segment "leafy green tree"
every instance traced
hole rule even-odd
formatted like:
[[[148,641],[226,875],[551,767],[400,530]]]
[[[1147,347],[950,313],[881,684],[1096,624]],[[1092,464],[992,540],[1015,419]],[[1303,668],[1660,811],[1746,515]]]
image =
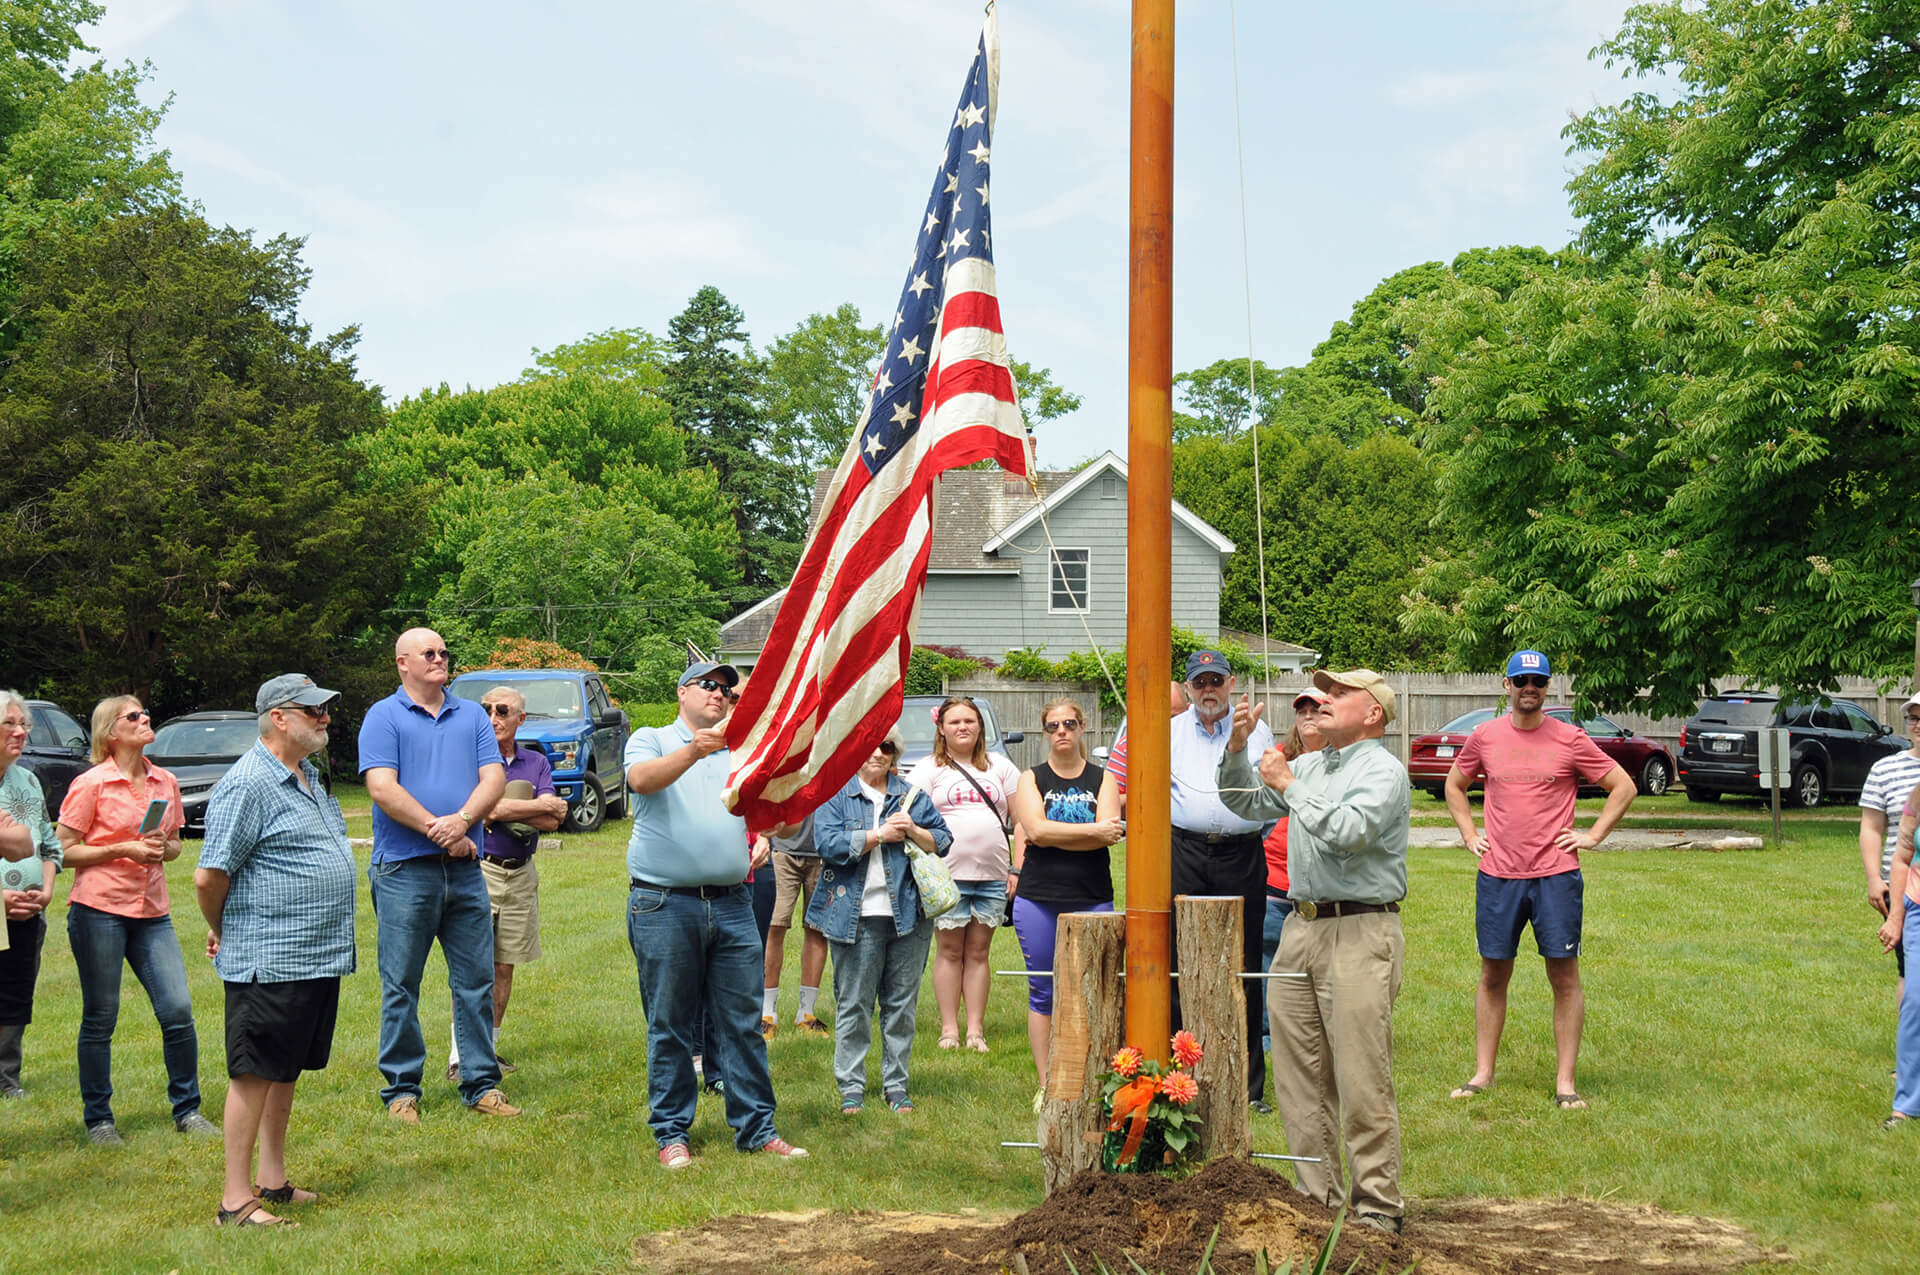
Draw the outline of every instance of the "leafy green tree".
[[[73,67],[76,57],[95,51],[80,38],[79,29],[100,19],[102,7],[84,0],[11,0],[0,6],[0,351],[21,340],[24,312],[19,300],[20,274],[30,257],[63,251],[63,236],[138,208],[154,208],[177,199],[180,184],[165,152],[155,149],[152,136],[166,108],[143,106],[137,94],[145,72],[131,66],[111,70],[101,63]]]
[[[1019,407],[1030,430],[1037,424],[1053,420],[1078,410],[1084,397],[1054,383],[1050,368],[1035,368],[1025,362],[1013,359],[1008,367],[1017,392]]]
[[[659,339],[641,328],[603,330],[545,352],[534,351],[535,365],[522,373],[523,381],[537,381],[545,378],[585,374],[609,381],[627,383],[656,394],[664,384],[666,356]]]
[[[1483,667],[1521,641],[1560,652],[1594,702],[1614,707],[1651,685],[1654,711],[1680,711],[1728,672],[1811,690],[1849,673],[1896,677],[1907,671],[1912,619],[1906,591],[1920,520],[1905,479],[1920,436],[1920,285],[1912,266],[1920,239],[1920,137],[1912,94],[1920,79],[1920,6],[1912,2],[1804,4],[1708,1],[1638,5],[1599,55],[1635,74],[1667,73],[1678,87],[1669,98],[1647,91],[1574,120],[1567,134],[1593,160],[1570,184],[1587,254],[1536,271],[1506,298],[1461,281],[1417,305],[1417,369],[1430,377],[1430,441],[1451,454],[1442,496],[1464,554],[1440,564],[1407,613],[1410,625],[1448,641],[1456,661]]]
[[[351,444],[379,425],[379,394],[355,378],[352,329],[316,341],[295,311],[308,277],[295,239],[256,244],[242,232],[215,229],[184,209],[168,207],[51,231],[15,279],[31,341],[17,349],[0,382],[0,505],[8,519],[0,543],[0,600],[13,620],[0,633],[0,660],[14,678],[81,702],[113,691],[134,691],[160,710],[246,702],[263,677],[293,667],[321,676],[341,665],[343,642],[392,597],[411,522],[398,498],[359,490]]]
[[[1174,413],[1173,433],[1176,441],[1206,436],[1230,440],[1249,426],[1268,422],[1282,399],[1281,373],[1260,361],[1241,358],[1228,358],[1174,376],[1175,389],[1187,411]],[[1255,403],[1249,400],[1249,369],[1260,415],[1255,419]]]
[[[712,285],[703,286],[669,325],[669,361],[663,393],[676,423],[687,433],[691,461],[712,467],[719,477],[721,490],[732,502],[740,549],[741,574],[747,585],[768,590],[786,584],[797,561],[809,512],[805,496],[805,480],[794,465],[773,455],[760,402],[763,369],[746,337],[743,312]]]
[[[863,325],[858,308],[845,302],[831,314],[813,314],[767,348],[764,379],[765,412],[772,425],[778,453],[793,463],[803,485],[803,496],[810,500],[813,477],[819,470],[835,468],[851,440],[865,406],[883,348],[884,332],[879,325]]]

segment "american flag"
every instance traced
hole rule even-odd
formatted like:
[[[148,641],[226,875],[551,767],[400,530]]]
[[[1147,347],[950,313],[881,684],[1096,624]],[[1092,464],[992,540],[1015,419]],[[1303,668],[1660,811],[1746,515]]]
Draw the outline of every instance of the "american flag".
[[[833,479],[791,585],[726,733],[734,762],[725,800],[755,831],[802,818],[842,787],[897,721],[930,550],[933,481],[941,471],[991,457],[1014,474],[1028,473],[1028,452],[999,314],[991,249],[989,163],[998,73],[997,23],[989,12],[943,151],[887,344],[859,425]]]

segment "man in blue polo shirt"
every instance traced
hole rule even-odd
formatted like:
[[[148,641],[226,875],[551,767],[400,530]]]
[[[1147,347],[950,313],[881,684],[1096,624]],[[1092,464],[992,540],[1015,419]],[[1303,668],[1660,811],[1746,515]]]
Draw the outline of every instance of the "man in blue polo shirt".
[[[427,954],[437,937],[447,964],[456,1037],[464,1064],[460,1090],[464,1104],[482,1114],[507,1117],[521,1114],[501,1093],[492,1030],[493,941],[491,907],[471,830],[491,811],[506,786],[501,755],[486,713],[478,704],[445,694],[451,660],[443,640],[431,630],[416,627],[400,635],[394,652],[402,686],[369,709],[359,735],[359,763],[372,801],[374,845],[369,877],[378,930],[378,963],[382,987],[379,1063],[389,1115],[407,1125],[418,1125],[425,1048],[416,1008]]]
[[[775,1102],[759,1020],[763,950],[746,885],[750,849],[744,821],[727,810],[722,797],[730,765],[723,727],[738,674],[731,666],[701,661],[685,669],[678,687],[679,717],[667,727],[635,730],[624,753],[627,783],[633,796],[634,826],[628,853],[630,884],[628,927],[647,1024],[649,1121],[664,1169],[679,1170],[692,1164],[689,1140],[699,1089],[692,1062],[703,1005],[713,1066],[724,1079],[724,1108],[738,1148],[793,1160],[808,1153],[778,1137],[774,1123]]]
[[[325,790],[309,757],[326,746],[334,692],[317,686],[301,673],[270,678],[256,695],[260,739],[221,779],[209,796],[204,843],[194,879],[199,906],[209,925],[207,950],[225,987],[229,1086],[225,1107],[226,1174],[218,1220],[224,1225],[273,1225],[281,1220],[262,1205],[312,1202],[317,1196],[290,1183],[285,1157],[288,1124],[299,1072],[326,1067],[334,1034],[341,977],[356,970],[354,861],[339,803]],[[252,1176],[255,1145],[259,1151],[259,1177]]]

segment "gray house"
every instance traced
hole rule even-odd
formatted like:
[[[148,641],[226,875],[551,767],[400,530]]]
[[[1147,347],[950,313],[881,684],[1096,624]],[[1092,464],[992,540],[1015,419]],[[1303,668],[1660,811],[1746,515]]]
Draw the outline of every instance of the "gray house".
[[[1056,554],[1050,555],[1039,504],[1024,480],[995,469],[948,471],[935,482],[933,536],[917,644],[958,648],[970,655],[998,659],[1011,649],[1034,646],[1056,661],[1070,652],[1124,646],[1127,608],[1127,464],[1110,451],[1079,470],[1036,474]],[[1173,507],[1173,623],[1217,639],[1223,562],[1235,545],[1177,501]],[[723,624],[718,656],[745,671],[757,660],[785,594],[784,589]],[[828,476],[823,475],[814,493],[816,517]]]

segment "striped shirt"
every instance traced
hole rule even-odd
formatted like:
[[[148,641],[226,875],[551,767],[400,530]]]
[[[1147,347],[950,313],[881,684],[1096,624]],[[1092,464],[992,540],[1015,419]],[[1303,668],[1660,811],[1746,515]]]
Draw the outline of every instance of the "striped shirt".
[[[317,770],[308,760],[300,763],[301,779],[259,741],[216,785],[209,798],[200,867],[226,872],[231,882],[222,912],[221,943],[214,968],[225,982],[281,982],[346,975],[355,971],[355,864],[339,802],[323,789]]]
[[[1892,858],[1898,839],[1898,832],[1906,797],[1920,781],[1920,758],[1916,758],[1911,750],[1904,750],[1877,760],[1871,768],[1859,800],[1860,808],[1884,811],[1886,822],[1882,852],[1881,873],[1883,882],[1889,878]]]

